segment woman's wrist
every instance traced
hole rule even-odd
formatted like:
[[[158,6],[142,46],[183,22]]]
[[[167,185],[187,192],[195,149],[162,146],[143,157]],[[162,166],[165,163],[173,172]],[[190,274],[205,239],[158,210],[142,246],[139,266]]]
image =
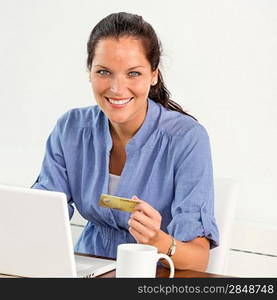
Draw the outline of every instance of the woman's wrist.
[[[156,248],[158,249],[158,253],[160,253],[167,254],[172,244],[172,237],[168,234],[161,230],[160,231],[158,237],[155,242],[150,245],[157,247]]]

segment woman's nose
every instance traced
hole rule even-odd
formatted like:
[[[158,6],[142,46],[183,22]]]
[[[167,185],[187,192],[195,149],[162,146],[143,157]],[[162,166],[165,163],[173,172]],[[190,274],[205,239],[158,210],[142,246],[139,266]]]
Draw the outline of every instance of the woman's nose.
[[[111,92],[117,95],[122,95],[122,97],[124,93],[126,88],[126,81],[121,77],[117,77],[112,79],[110,87]]]

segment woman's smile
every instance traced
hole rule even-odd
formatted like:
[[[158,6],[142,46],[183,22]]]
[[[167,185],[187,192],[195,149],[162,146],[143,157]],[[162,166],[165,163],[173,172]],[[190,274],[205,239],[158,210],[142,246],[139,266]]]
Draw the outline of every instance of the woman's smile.
[[[105,98],[112,108],[120,109],[126,107],[128,104],[129,103],[134,99],[134,97],[126,98],[111,98],[105,97]]]

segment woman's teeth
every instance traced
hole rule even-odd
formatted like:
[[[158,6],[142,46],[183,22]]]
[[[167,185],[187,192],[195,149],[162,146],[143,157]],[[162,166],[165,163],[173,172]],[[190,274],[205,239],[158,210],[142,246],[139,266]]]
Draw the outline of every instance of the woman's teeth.
[[[122,105],[127,103],[131,101],[133,98],[131,98],[120,100],[115,100],[108,98],[106,98],[110,103],[118,105]]]

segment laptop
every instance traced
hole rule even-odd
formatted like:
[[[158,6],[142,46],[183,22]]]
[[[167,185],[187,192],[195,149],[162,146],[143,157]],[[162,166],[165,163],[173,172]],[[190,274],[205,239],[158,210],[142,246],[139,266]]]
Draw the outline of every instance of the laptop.
[[[74,254],[74,249],[71,232],[66,195],[63,193],[20,187],[16,187],[4,185],[0,185],[0,273],[8,275],[13,275],[23,277],[95,277],[99,275],[115,269],[117,261]]]

